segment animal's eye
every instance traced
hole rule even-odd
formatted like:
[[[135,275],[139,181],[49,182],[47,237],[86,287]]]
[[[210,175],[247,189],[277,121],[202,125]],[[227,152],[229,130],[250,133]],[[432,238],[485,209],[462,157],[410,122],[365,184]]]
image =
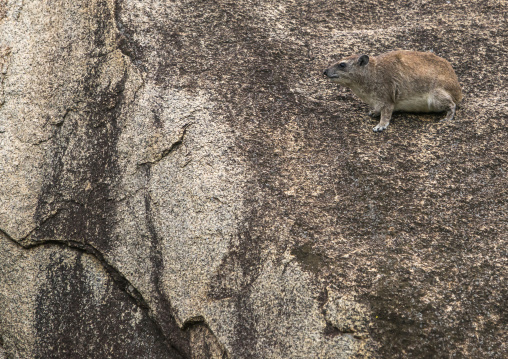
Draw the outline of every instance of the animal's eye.
[[[339,64],[340,69],[341,68],[345,68],[346,67],[346,63],[343,62]]]

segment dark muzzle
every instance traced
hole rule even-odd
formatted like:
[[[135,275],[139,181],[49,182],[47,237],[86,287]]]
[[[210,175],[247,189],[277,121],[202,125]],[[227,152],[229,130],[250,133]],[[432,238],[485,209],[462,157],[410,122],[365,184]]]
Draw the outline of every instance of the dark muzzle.
[[[330,69],[330,68],[324,70],[323,75],[329,78],[336,78],[340,77],[338,75],[333,73]]]

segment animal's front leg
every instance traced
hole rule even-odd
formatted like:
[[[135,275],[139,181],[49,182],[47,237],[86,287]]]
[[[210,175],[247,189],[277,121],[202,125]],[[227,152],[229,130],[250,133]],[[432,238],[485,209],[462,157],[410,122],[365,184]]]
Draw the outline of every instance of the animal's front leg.
[[[382,105],[378,103],[375,103],[371,108],[368,114],[369,116],[375,118],[373,117],[378,117],[381,115],[381,111]]]
[[[380,112],[375,110],[376,109],[373,109],[369,111],[368,114],[369,116],[375,118],[373,117],[378,117],[380,116]]]
[[[380,132],[384,130],[388,127],[392,114],[394,108],[394,104],[386,104],[388,105],[384,105],[381,109],[381,118],[379,124],[373,128],[374,133],[375,132]]]

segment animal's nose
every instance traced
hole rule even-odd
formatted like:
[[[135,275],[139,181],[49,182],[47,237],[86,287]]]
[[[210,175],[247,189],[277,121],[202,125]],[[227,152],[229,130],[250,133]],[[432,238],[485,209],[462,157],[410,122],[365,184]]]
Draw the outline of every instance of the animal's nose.
[[[328,76],[328,69],[325,69],[323,72],[324,77],[325,76]]]

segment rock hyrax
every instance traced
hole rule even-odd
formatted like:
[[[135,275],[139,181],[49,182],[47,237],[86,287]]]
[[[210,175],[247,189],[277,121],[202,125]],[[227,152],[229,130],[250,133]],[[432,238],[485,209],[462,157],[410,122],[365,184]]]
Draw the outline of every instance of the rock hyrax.
[[[378,125],[373,128],[375,132],[382,131],[387,128],[393,111],[422,112],[438,112],[447,111],[445,120],[450,120],[454,117],[456,106],[463,98],[456,74],[448,61],[431,53],[411,51],[393,51],[372,58],[366,55],[356,55],[346,58],[325,70],[324,75],[334,82],[350,88],[353,92],[373,108],[368,115],[381,117]]]

